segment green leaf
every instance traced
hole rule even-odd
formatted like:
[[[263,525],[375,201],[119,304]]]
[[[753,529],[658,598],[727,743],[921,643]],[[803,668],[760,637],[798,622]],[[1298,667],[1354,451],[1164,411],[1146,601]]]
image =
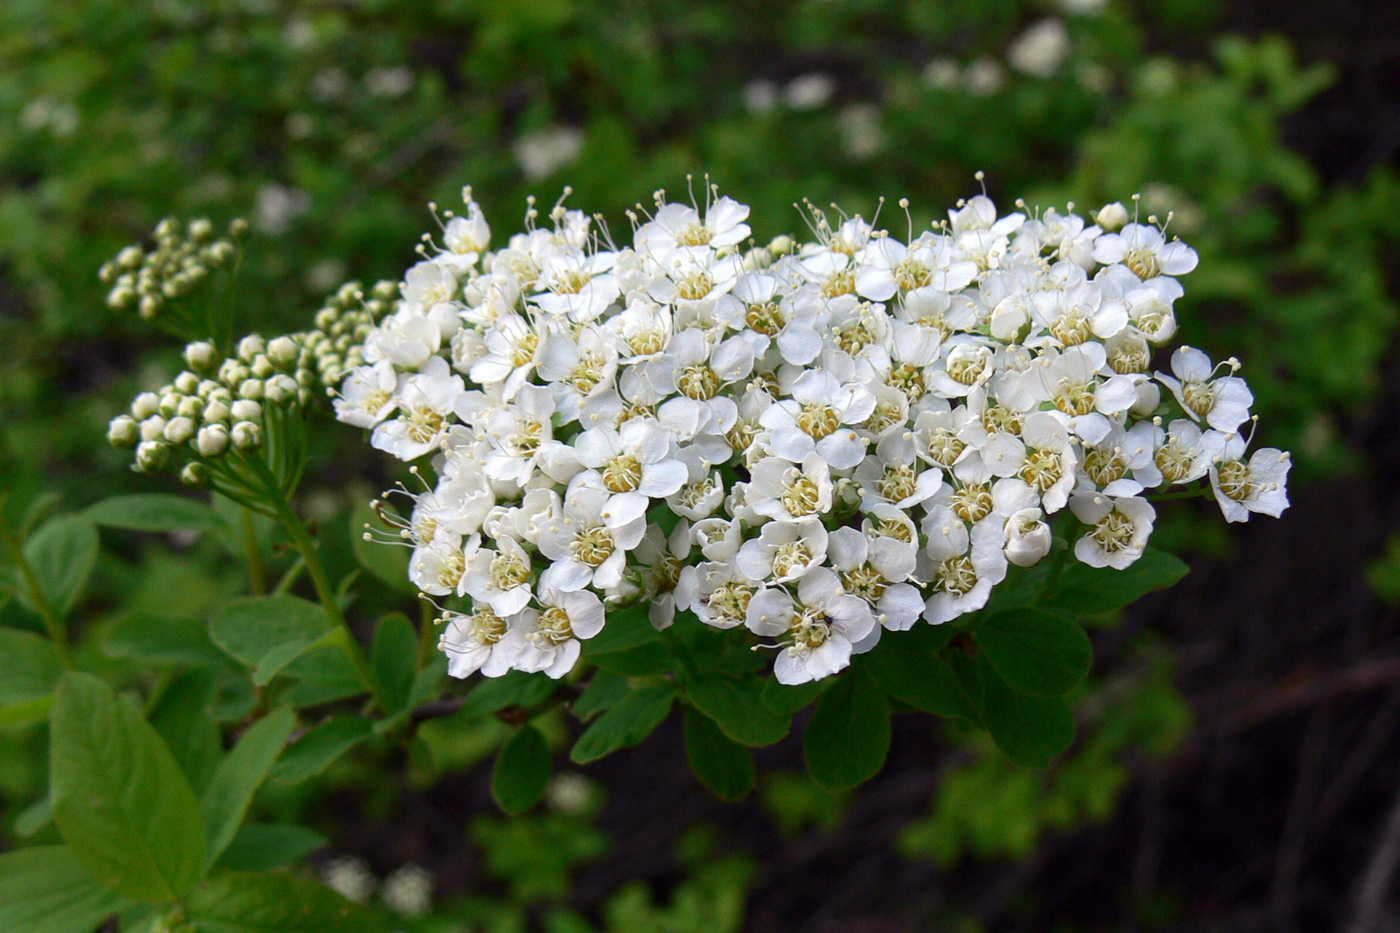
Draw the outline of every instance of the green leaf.
[[[941,717],[960,718],[972,723],[979,721],[976,705],[947,661],[916,649],[906,650],[901,641],[887,633],[875,650],[860,657],[859,662],[889,695],[915,708]]]
[[[650,623],[645,606],[635,606],[622,609],[608,610],[604,627],[597,635],[583,642],[583,654],[591,660],[593,655],[622,651],[660,640],[660,635]]]
[[[686,688],[686,698],[699,710],[715,722],[731,740],[752,747],[762,747],[774,744],[786,737],[791,725],[791,717],[775,714],[762,700],[763,681],[752,679],[737,681],[720,678],[709,678],[690,682]]]
[[[675,665],[675,657],[662,642],[649,642],[626,649],[586,655],[586,659],[598,667],[625,676],[646,676],[671,672]]]
[[[823,693],[804,734],[804,752],[809,772],[816,783],[827,790],[843,790],[854,786],[874,776],[882,768],[891,740],[890,710],[888,698],[872,678],[857,669],[841,677]]]
[[[48,716],[53,704],[53,695],[49,694],[26,701],[20,702],[10,706],[0,707],[0,728],[27,724],[43,720]]]
[[[975,630],[975,638],[982,652],[1009,686],[1018,692],[1036,696],[1059,696],[1070,690],[1088,674],[1092,661],[1092,648],[1083,627],[1063,615],[1034,607],[1020,607],[995,613],[983,620]]]
[[[591,723],[574,745],[570,757],[575,763],[585,764],[603,757],[615,751],[641,743],[667,716],[675,695],[675,688],[670,683],[643,687],[632,692]]]
[[[232,872],[220,876],[192,892],[188,900],[187,917],[191,933],[382,933],[386,928],[385,922],[373,912],[350,901],[321,883],[282,872],[254,873]]]
[[[234,871],[262,871],[283,866],[328,845],[328,840],[320,834],[303,826],[291,824],[273,824],[247,823],[242,825],[216,863],[216,868]]]
[[[979,655],[978,666],[984,693],[983,718],[995,744],[1011,760],[1024,766],[1036,768],[1047,768],[1056,756],[1071,745],[1075,736],[1076,724],[1068,703],[1061,697],[1033,697],[1013,691],[998,674],[984,655]]]
[[[250,667],[256,668],[274,651],[274,661],[293,648],[307,648],[330,630],[330,623],[322,606],[293,596],[279,595],[236,598],[221,608],[210,620],[209,629],[212,640],[227,653]],[[283,663],[289,663],[294,658],[288,657]]]
[[[202,797],[201,810],[208,837],[207,861],[211,866],[234,837],[246,814],[254,795],[283,749],[296,723],[296,716],[290,710],[278,709],[252,725],[241,737],[233,749],[224,757]]]
[[[769,710],[778,715],[791,717],[815,701],[830,683],[825,680],[813,681],[796,685],[785,685],[770,677],[765,680],[761,694],[762,701]]]
[[[324,836],[310,829],[286,822],[245,822],[224,851],[224,855],[218,856],[217,868],[233,871],[264,871],[282,866],[330,845]]]
[[[470,715],[485,715],[513,705],[529,709],[542,703],[554,694],[560,684],[542,672],[529,673],[513,670],[498,678],[482,678],[469,693],[460,711]]]
[[[32,633],[9,628],[0,628],[0,712],[52,694],[59,677],[60,665],[58,654],[52,643],[45,638]]]
[[[155,493],[142,493],[111,498],[91,506],[84,514],[88,521],[99,526],[145,532],[168,532],[182,530],[208,531],[213,530],[227,530],[227,523],[208,505],[193,499],[175,495]]]
[[[1074,560],[1065,569],[1058,585],[1044,601],[1044,605],[1078,616],[1116,612],[1152,591],[1173,586],[1189,573],[1190,567],[1172,554],[1149,547],[1140,558],[1124,570],[1091,567]]]
[[[199,620],[136,614],[118,619],[107,628],[103,638],[103,650],[109,657],[126,659],[153,664],[186,664],[191,665],[228,664],[228,657],[210,639],[208,626]]]
[[[411,622],[402,613],[393,613],[380,619],[377,626],[372,651],[372,664],[375,674],[385,693],[389,708],[383,712],[390,714],[404,707],[416,673],[418,649],[418,634]]]
[[[214,691],[214,679],[209,669],[191,669],[175,677],[150,710],[148,717],[181,767],[196,794],[201,793],[213,774],[222,755],[222,739],[213,714],[211,702]]]
[[[279,783],[295,784],[320,774],[338,758],[371,735],[373,724],[370,720],[352,716],[344,716],[327,720],[308,731],[285,750],[272,768],[270,777]]]
[[[492,773],[491,792],[499,807],[508,814],[516,814],[531,809],[542,797],[551,774],[552,757],[546,741],[539,731],[529,724],[523,724],[502,747],[496,758]]]
[[[105,683],[91,675],[69,672],[60,679],[51,716],[50,780],[55,822],[79,861],[103,883],[134,900],[167,901],[184,895],[200,877],[204,866],[205,834],[194,792],[166,745],[128,697],[119,697]]]
[[[52,823],[53,814],[52,803],[48,797],[44,797],[17,814],[13,823],[13,830],[18,837],[28,839],[44,828]]]
[[[37,578],[41,591],[57,616],[62,620],[68,616],[80,598],[97,560],[100,542],[95,526],[83,515],[66,515],[50,520],[24,544],[23,551]],[[31,594],[23,586],[18,594],[29,609],[37,610]]]
[[[410,549],[399,545],[365,540],[366,524],[370,526],[378,538],[396,542],[401,542],[398,531],[386,525],[368,502],[362,502],[353,511],[350,522],[353,552],[360,565],[377,579],[396,590],[412,594],[417,591],[409,578]]]
[[[595,673],[587,687],[579,698],[572,703],[571,710],[576,717],[585,722],[594,715],[609,708],[629,693],[631,688],[628,678],[602,669]]]
[[[0,929],[8,933],[89,933],[107,918],[123,909],[128,902],[101,884],[86,871],[66,845],[52,845],[21,849],[0,855]]]
[[[684,742],[690,767],[698,779],[721,798],[727,801],[739,800],[751,791],[755,783],[756,771],[752,753],[744,746],[730,739],[712,719],[691,709],[686,709],[684,716]]]

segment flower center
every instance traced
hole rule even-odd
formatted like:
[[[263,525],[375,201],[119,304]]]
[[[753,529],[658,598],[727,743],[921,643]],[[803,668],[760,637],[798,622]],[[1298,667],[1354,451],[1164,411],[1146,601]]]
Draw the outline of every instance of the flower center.
[[[671,555],[666,555],[650,568],[649,577],[653,590],[658,593],[665,593],[674,591],[679,581],[683,566],[680,560]]]
[[[713,237],[713,232],[703,224],[697,221],[692,221],[683,226],[676,236],[676,240],[679,245],[690,247],[709,245]]]
[[[1095,526],[1095,530],[1091,534],[1092,539],[1097,542],[1105,553],[1112,554],[1131,547],[1135,526],[1132,520],[1116,508]]]
[[[852,594],[860,597],[873,605],[883,596],[888,583],[882,574],[868,563],[841,574],[845,589]]]
[[[1216,401],[1216,395],[1214,386],[1208,383],[1194,382],[1187,382],[1182,384],[1182,398],[1186,407],[1197,416],[1204,417],[1214,408]]]
[[[816,513],[819,504],[820,492],[817,482],[794,468],[789,471],[790,480],[780,499],[783,506],[794,518]]]
[[[879,401],[871,415],[866,422],[866,427],[877,435],[882,433],[887,429],[903,422],[905,415],[900,406],[886,398]]]
[[[1122,478],[1127,471],[1129,463],[1118,447],[1107,451],[1095,447],[1086,453],[1083,464],[1085,472],[1096,485],[1103,486]]]
[[[590,566],[596,567],[604,563],[615,552],[615,544],[611,533],[605,526],[597,526],[580,531],[573,542],[573,551],[579,561]]]
[[[557,646],[562,644],[574,637],[568,613],[561,607],[550,607],[543,612],[539,618],[538,627],[533,639],[539,647]]]
[[[533,332],[526,332],[518,338],[513,349],[511,360],[512,364],[517,367],[525,366],[533,361],[535,352],[539,343],[539,336]]]
[[[832,434],[840,425],[840,416],[836,409],[824,403],[803,404],[801,412],[796,419],[798,427],[814,439],[820,440]]]
[[[1118,374],[1145,373],[1150,366],[1150,352],[1145,341],[1135,339],[1121,341],[1110,348],[1107,355],[1110,367]]]
[[[442,414],[429,407],[419,407],[410,411],[405,419],[408,437],[416,443],[428,443],[442,430],[444,419]]]
[[[807,609],[795,615],[790,627],[790,632],[795,646],[811,650],[819,647],[827,641],[831,634],[831,626],[825,614],[817,610]]]
[[[1132,249],[1127,252],[1124,261],[1130,270],[1140,279],[1145,280],[1158,276],[1161,272],[1161,264],[1160,260],[1155,252],[1147,249]]]
[[[946,468],[951,468],[966,448],[966,444],[949,428],[940,427],[931,432],[926,443],[926,451],[929,458],[934,462]]]
[[[905,543],[913,543],[914,536],[910,526],[895,519],[881,519],[876,523],[875,530],[878,535]]]
[[[767,336],[774,336],[781,332],[786,323],[785,315],[779,303],[770,300],[749,305],[747,309],[746,320],[751,329]]]
[[[937,583],[943,590],[955,596],[962,596],[971,591],[977,584],[977,574],[970,558],[964,555],[948,559],[940,563],[936,571]]]
[[[981,419],[985,430],[991,433],[1003,432],[1013,434],[1020,434],[1024,423],[1024,417],[1023,413],[1011,410],[1001,405],[994,405],[987,408],[984,412]]]
[[[678,380],[678,390],[687,397],[696,400],[707,400],[714,397],[719,389],[720,381],[718,376],[707,364],[699,364],[686,367]]]
[[[1064,378],[1060,383],[1054,401],[1057,408],[1066,415],[1075,416],[1087,415],[1094,410],[1096,386],[1092,383],[1076,383]]]
[[[543,437],[543,425],[538,420],[527,418],[522,420],[515,433],[509,437],[509,443],[519,455],[529,455],[535,453],[538,449]]]
[[[884,468],[884,474],[878,483],[881,495],[890,502],[899,502],[913,495],[917,487],[917,476],[911,465],[903,465],[887,464]]]
[[[580,392],[586,395],[592,391],[602,380],[604,375],[604,361],[591,354],[580,356],[579,361],[571,375],[571,384]]]
[[[438,581],[444,587],[450,589],[456,589],[465,571],[465,556],[460,550],[453,549],[442,554],[438,569]]]
[[[989,360],[989,355],[985,353],[955,353],[948,358],[947,369],[950,376],[960,384],[969,386],[977,383],[987,368]]]
[[[506,591],[528,582],[530,578],[530,570],[528,564],[517,555],[502,553],[492,559],[489,570],[493,586],[499,591]]]
[[[664,328],[660,327],[637,329],[627,338],[628,345],[634,355],[641,356],[653,355],[660,352],[665,348],[666,340]]]
[[[684,300],[701,300],[713,290],[714,284],[712,276],[706,271],[701,270],[689,273],[677,281],[677,293]]]
[[[1038,493],[1043,495],[1063,477],[1063,471],[1060,456],[1051,450],[1029,449],[1019,476]]]
[[[688,508],[697,508],[703,500],[715,490],[715,484],[712,477],[707,476],[699,481],[685,485],[678,493],[678,501]]]
[[[903,363],[893,368],[890,375],[889,383],[903,392],[911,403],[917,402],[923,397],[927,390],[922,369],[911,364]]]
[[[753,593],[753,588],[738,582],[729,582],[718,586],[708,599],[708,605],[719,621],[731,627],[744,622],[748,606]]]
[[[952,500],[953,511],[965,521],[971,524],[981,520],[991,513],[993,506],[992,496],[988,484],[966,484],[955,491]]]
[[[1168,481],[1175,483],[1185,480],[1190,474],[1194,466],[1195,456],[1192,451],[1185,448],[1176,440],[1171,440],[1156,451],[1154,458],[1156,465]]]
[[[1054,320],[1050,326],[1051,333],[1066,346],[1072,346],[1084,343],[1092,337],[1092,323],[1090,318],[1084,314],[1078,306],[1072,306],[1066,310]]]
[[[1222,493],[1236,501],[1247,501],[1257,494],[1258,488],[1246,464],[1238,459],[1221,463],[1218,469],[1218,483]]]
[[[781,579],[792,575],[794,571],[799,571],[807,567],[812,562],[812,553],[804,541],[799,540],[782,543],[775,548],[773,562],[773,572],[775,577]]]
[[[903,291],[907,291],[926,286],[932,281],[932,271],[925,263],[912,257],[907,257],[892,268],[892,275],[897,286]]]
[[[822,294],[828,298],[835,298],[840,296],[855,293],[855,275],[852,269],[844,269],[831,274],[822,285]]]
[[[623,454],[607,464],[603,471],[603,485],[612,493],[622,493],[634,491],[640,484],[642,473],[642,464],[631,455]]]
[[[560,294],[578,294],[591,280],[591,274],[583,270],[570,268],[565,270],[556,277],[552,290]]]

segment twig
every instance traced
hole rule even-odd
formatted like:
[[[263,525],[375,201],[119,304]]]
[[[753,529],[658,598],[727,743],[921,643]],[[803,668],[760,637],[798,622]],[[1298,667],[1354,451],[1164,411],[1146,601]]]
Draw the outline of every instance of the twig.
[[[1348,933],[1374,933],[1383,918],[1384,901],[1397,865],[1400,861],[1400,793],[1396,793],[1384,828],[1364,874],[1356,901],[1356,910]]]

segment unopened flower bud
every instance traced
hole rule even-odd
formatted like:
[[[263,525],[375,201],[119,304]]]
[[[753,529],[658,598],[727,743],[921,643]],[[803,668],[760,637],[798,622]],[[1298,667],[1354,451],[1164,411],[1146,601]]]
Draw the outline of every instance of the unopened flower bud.
[[[165,429],[167,422],[163,416],[157,414],[151,416],[140,423],[141,438],[143,442],[151,442],[163,439]]]
[[[173,382],[174,389],[184,395],[192,395],[196,393],[200,382],[199,377],[192,373],[187,371],[179,374]]]
[[[170,449],[168,444],[158,440],[147,440],[137,445],[135,458],[137,468],[145,472],[157,472],[163,469],[170,463]]]
[[[230,407],[231,416],[237,421],[246,421],[261,422],[263,413],[261,404],[257,401],[245,397],[234,401]]]
[[[204,401],[198,397],[193,395],[189,395],[182,399],[177,410],[177,414],[181,416],[193,419],[199,419],[203,413],[204,405]]]
[[[287,336],[280,336],[268,343],[267,354],[274,363],[281,367],[289,366],[296,361],[299,353],[299,347],[295,340]]]
[[[277,374],[265,382],[264,394],[266,399],[276,405],[283,405],[295,399],[298,387],[295,380],[285,374]]]
[[[262,379],[266,379],[277,371],[277,368],[266,354],[259,354],[252,359],[249,365],[252,374],[255,378]]]
[[[1095,216],[1096,221],[1105,231],[1113,232],[1118,230],[1128,223],[1130,216],[1124,205],[1120,202],[1114,202],[1100,209]]]
[[[785,255],[793,251],[794,245],[793,239],[787,235],[779,235],[772,240],[767,248],[773,255]]]
[[[119,415],[109,423],[108,439],[113,446],[122,449],[134,448],[141,439],[141,430],[137,422],[130,415]]]
[[[148,320],[153,318],[158,314],[162,301],[156,294],[146,294],[141,298],[139,306],[139,315],[144,319]]]
[[[218,361],[215,348],[211,343],[204,341],[188,344],[185,351],[185,358],[190,368],[198,372],[208,371]]]
[[[106,299],[108,306],[115,310],[123,310],[136,301],[136,292],[128,285],[120,285],[109,291]]]
[[[248,224],[246,220],[242,218],[236,218],[230,222],[228,229],[229,235],[235,238],[240,238],[246,235],[248,228]]]
[[[132,416],[138,420],[145,420],[159,411],[159,399],[153,392],[143,392],[138,395],[133,402],[131,410]]]
[[[1015,512],[1007,522],[1007,532],[1008,538],[1005,550],[1007,559],[1016,566],[1027,567],[1035,565],[1050,552],[1052,544],[1052,535],[1049,526],[1041,520],[1039,509],[1028,509]]]
[[[238,357],[248,364],[258,355],[264,353],[266,348],[264,340],[259,336],[255,334],[243,338],[238,345]]]
[[[229,430],[222,424],[206,425],[199,431],[196,440],[196,447],[201,456],[207,457],[217,457],[223,454],[228,446],[230,438]]]
[[[214,399],[205,405],[203,413],[203,419],[206,424],[224,423],[228,421],[231,415],[230,404],[220,399]]]
[[[208,482],[208,470],[204,465],[196,462],[190,462],[180,472],[180,480],[186,485],[193,488],[201,488]]]
[[[182,397],[182,395],[167,388],[160,397],[159,406],[159,414],[168,419],[175,416]]]
[[[213,234],[213,224],[207,219],[201,217],[190,222],[188,229],[188,233],[190,238],[198,242],[203,242],[212,238]]]
[[[242,381],[238,387],[238,394],[245,399],[260,399],[264,392],[264,384],[262,380],[249,378]]]
[[[194,421],[188,417],[181,416],[171,419],[166,425],[163,432],[163,437],[172,444],[181,444],[193,437],[196,429]]]
[[[140,267],[145,257],[144,253],[138,246],[130,245],[121,250],[117,255],[114,261],[119,268],[128,271],[134,271]]]
[[[260,425],[249,421],[241,421],[234,425],[231,434],[231,438],[235,447],[240,450],[248,450],[258,447],[262,441],[262,430]]]

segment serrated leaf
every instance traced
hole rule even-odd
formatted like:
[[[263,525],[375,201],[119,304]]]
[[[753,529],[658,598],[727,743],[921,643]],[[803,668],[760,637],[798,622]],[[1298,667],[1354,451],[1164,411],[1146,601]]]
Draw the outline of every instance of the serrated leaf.
[[[384,712],[390,714],[404,707],[416,674],[418,650],[418,633],[407,617],[400,613],[394,613],[380,618],[376,628],[371,657],[374,673],[386,696],[388,707]]]
[[[331,629],[329,620],[322,606],[290,595],[278,595],[238,598],[227,603],[210,620],[209,629],[212,640],[227,653],[250,667],[256,668],[273,651],[284,652],[295,646],[307,648]]]
[[[207,531],[216,530],[227,530],[227,522],[207,504],[187,497],[157,493],[142,493],[111,498],[89,507],[84,514],[89,521],[99,526],[145,532],[169,532],[183,530]]]
[[[1037,696],[1059,696],[1070,690],[1087,675],[1092,663],[1092,648],[1083,627],[1063,615],[1034,607],[1019,607],[994,613],[979,623],[974,634],[980,649],[1008,686],[1021,693]]]
[[[118,619],[107,628],[102,640],[103,651],[109,656],[154,664],[183,664],[196,665],[229,663],[228,656],[211,641],[207,624],[198,620],[137,614]]]
[[[504,743],[497,756],[493,767],[491,789],[493,797],[502,810],[509,814],[521,813],[533,807],[543,795],[551,773],[552,757],[546,741],[539,731],[529,724],[524,724]]]
[[[847,789],[873,777],[882,768],[891,740],[890,710],[888,698],[874,680],[857,669],[839,678],[818,700],[816,710],[804,733],[804,752],[809,772],[816,783],[827,790]]]
[[[511,671],[498,678],[484,678],[476,684],[466,698],[461,710],[468,715],[484,715],[512,706],[531,708],[547,700],[558,688],[559,684],[542,672],[528,673],[520,671]]]
[[[398,544],[385,543],[385,541],[400,542],[399,531],[386,525],[368,502],[361,502],[352,513],[350,524],[353,552],[360,565],[377,579],[396,590],[413,594],[416,590],[409,577],[410,550]],[[372,530],[381,541],[365,541],[366,523]]]
[[[21,849],[0,855],[0,930],[13,933],[89,933],[108,917],[124,909],[130,903],[101,884],[86,871],[66,845],[51,845]]]
[[[1002,679],[984,656],[979,656],[978,665],[984,695],[983,719],[995,744],[1011,760],[1024,766],[1036,768],[1047,768],[1056,756],[1071,745],[1075,736],[1076,724],[1068,703],[1061,697],[1035,697],[1015,692]]]
[[[576,764],[587,764],[617,750],[639,744],[666,718],[675,695],[675,687],[669,684],[647,686],[631,692],[590,724],[574,745],[570,757]]]
[[[692,709],[686,709],[684,716],[684,742],[691,769],[699,780],[722,799],[732,801],[741,799],[752,790],[757,776],[752,754],[748,748],[730,739],[712,719]]]
[[[763,681],[752,679],[737,681],[721,678],[707,678],[693,681],[686,686],[686,698],[701,712],[714,721],[729,738],[749,747],[763,747],[774,744],[786,737],[791,725],[790,716],[783,716],[773,712],[762,700]]]
[[[328,840],[320,834],[303,826],[292,824],[244,823],[217,861],[216,868],[234,871],[264,871],[285,865],[328,845]]]
[[[97,560],[100,544],[96,528],[84,515],[65,515],[46,522],[23,546],[24,556],[33,569],[43,595],[59,619],[65,619],[77,605]],[[38,611],[27,587],[21,587],[18,594],[22,603],[32,610]]]
[[[191,669],[174,677],[147,716],[181,767],[196,794],[201,793],[214,772],[222,755],[222,739],[213,714],[211,702],[214,690],[214,679],[209,669]]]
[[[201,876],[204,863],[205,833],[194,792],[166,745],[128,697],[118,697],[105,683],[91,675],[69,672],[60,679],[51,716],[50,780],[55,822],[79,861],[99,880],[125,896],[141,901],[167,901],[184,895]]]
[[[979,719],[975,703],[948,662],[921,650],[911,648],[907,650],[897,637],[887,634],[875,650],[860,657],[859,662],[889,695],[915,708],[942,717],[957,717],[976,724]]]
[[[286,784],[295,784],[320,774],[337,759],[371,735],[373,724],[370,720],[352,716],[344,716],[327,720],[308,731],[287,748],[273,766],[270,776],[275,781]]]
[[[283,872],[252,873],[231,872],[219,876],[192,892],[187,901],[187,921],[191,933],[383,933],[386,923],[373,912],[350,901],[323,884]]]
[[[1057,585],[1044,601],[1044,605],[1077,616],[1102,614],[1118,611],[1152,591],[1173,586],[1189,573],[1190,567],[1171,553],[1148,547],[1139,559],[1125,569],[1096,568],[1074,561],[1066,567]]]
[[[221,761],[201,799],[201,812],[207,830],[208,848],[206,860],[211,866],[233,839],[246,814],[254,795],[283,749],[296,723],[296,716],[285,708],[271,713],[248,728],[231,751]]]

